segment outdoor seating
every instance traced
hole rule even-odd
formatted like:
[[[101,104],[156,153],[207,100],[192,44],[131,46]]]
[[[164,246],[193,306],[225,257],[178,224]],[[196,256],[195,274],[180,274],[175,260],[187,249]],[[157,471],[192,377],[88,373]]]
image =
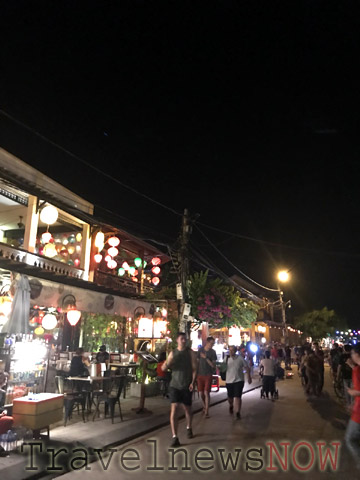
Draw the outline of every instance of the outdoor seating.
[[[100,405],[104,402],[105,410],[105,419],[107,415],[110,407],[110,415],[113,424],[114,422],[115,405],[118,404],[121,421],[123,421],[120,399],[122,391],[124,387],[126,379],[124,376],[115,376],[111,378],[111,385],[108,391],[104,391],[104,393],[96,396],[95,403],[96,407],[95,412],[93,417],[93,421],[95,421],[96,415],[100,416]]]
[[[63,391],[64,395],[64,426],[66,426],[67,422],[72,416],[73,411],[77,407],[78,415],[80,412],[80,406],[81,410],[82,417],[84,424],[86,421],[85,416],[86,408],[86,404],[89,399],[89,391],[83,383],[79,381],[70,381],[65,378]]]

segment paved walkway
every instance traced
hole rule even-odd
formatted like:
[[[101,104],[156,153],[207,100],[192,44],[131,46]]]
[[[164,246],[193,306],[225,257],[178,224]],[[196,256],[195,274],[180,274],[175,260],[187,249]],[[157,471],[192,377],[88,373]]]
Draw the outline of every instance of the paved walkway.
[[[70,449],[77,447],[85,448],[91,452],[95,449],[106,449],[123,444],[169,424],[169,416],[170,404],[168,399],[159,396],[146,398],[145,407],[153,413],[147,414],[137,414],[133,409],[139,406],[139,398],[132,398],[121,399],[121,404],[123,416],[123,422],[121,422],[117,409],[113,425],[110,418],[104,419],[104,417],[96,418],[93,423],[91,414],[86,424],[82,422],[81,415],[73,414],[73,418],[65,428],[62,424],[53,425],[50,434],[50,446],[57,449],[64,447]],[[22,455],[17,452],[11,452],[9,457],[0,458],[0,480],[15,480],[30,478],[47,466],[49,461],[41,455],[37,457],[37,466],[39,471],[24,471],[29,462],[28,455]],[[211,405],[215,405],[226,400],[226,388],[221,388],[219,392],[211,392]],[[193,411],[198,412],[202,411],[202,403],[197,393],[194,393]],[[259,385],[259,380],[256,373],[252,385],[246,384],[244,390],[249,390]]]
[[[295,456],[297,468],[292,465],[292,455],[297,445],[303,442],[308,442],[314,450],[314,465],[308,472],[311,479],[340,478],[354,480],[359,478],[359,473],[354,471],[352,462],[342,442],[348,417],[334,395],[327,368],[326,371],[325,390],[321,398],[306,398],[297,375],[293,379],[278,382],[279,399],[274,402],[260,398],[258,389],[243,396],[242,420],[237,420],[229,413],[227,403],[220,403],[210,409],[211,417],[208,421],[201,413],[194,416],[194,438],[190,440],[186,438],[184,421],[180,422],[179,435],[183,449],[176,454],[169,449],[170,437],[169,427],[163,428],[142,437],[104,455],[100,461],[90,464],[87,473],[87,480],[102,478],[112,480],[120,477],[125,480],[140,478],[155,480],[162,474],[180,473],[191,474],[191,478],[209,476],[216,478],[226,470],[226,474],[254,478],[254,471],[246,471],[246,467],[261,468],[261,478],[274,472],[265,469],[271,466],[268,443],[272,441],[282,452],[281,442],[289,442],[290,455],[286,471],[281,471],[281,464],[274,454],[272,467],[279,470],[275,474],[287,479],[296,480],[304,479],[304,472],[300,472],[299,468],[306,468],[311,459],[309,447],[299,447]],[[333,472],[329,460],[322,472],[316,442],[324,441],[328,445],[332,442],[340,442],[337,470]],[[66,473],[61,480],[75,480],[80,478],[84,470]],[[261,454],[250,450],[255,448],[262,449]],[[257,461],[249,461],[249,456],[258,457]],[[226,461],[231,452],[233,463]],[[130,472],[126,469],[140,467]]]

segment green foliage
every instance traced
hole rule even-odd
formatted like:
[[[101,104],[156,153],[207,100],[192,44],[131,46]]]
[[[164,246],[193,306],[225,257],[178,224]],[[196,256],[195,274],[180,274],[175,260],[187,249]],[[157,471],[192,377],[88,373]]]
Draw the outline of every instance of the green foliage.
[[[346,322],[338,317],[334,310],[329,310],[325,306],[322,310],[315,310],[303,314],[295,319],[295,327],[303,331],[304,335],[310,337],[314,340],[319,340],[327,336],[327,334],[333,334],[334,330],[344,328],[346,327]]]
[[[124,347],[126,328],[126,317],[116,315],[94,314],[84,313],[82,325],[83,333],[83,345],[85,350],[94,352],[98,350],[101,345],[106,345],[108,351],[112,352],[123,351]]]

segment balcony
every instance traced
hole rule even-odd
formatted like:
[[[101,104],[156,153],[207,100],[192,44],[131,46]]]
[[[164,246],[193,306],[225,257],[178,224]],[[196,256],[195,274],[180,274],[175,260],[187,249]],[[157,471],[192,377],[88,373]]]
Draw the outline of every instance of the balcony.
[[[40,270],[44,273],[48,273],[61,276],[65,276],[79,279],[83,279],[84,275],[84,271],[76,267],[59,262],[46,257],[34,254],[18,248],[12,247],[0,242],[0,265],[4,268],[11,270],[12,268],[16,271],[20,271],[24,273],[32,274],[36,275],[36,270]]]

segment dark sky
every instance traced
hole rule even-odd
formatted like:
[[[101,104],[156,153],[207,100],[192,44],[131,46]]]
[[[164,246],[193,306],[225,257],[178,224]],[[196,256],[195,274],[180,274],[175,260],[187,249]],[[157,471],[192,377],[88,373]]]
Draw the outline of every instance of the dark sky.
[[[9,114],[114,177],[180,212],[186,207],[200,215],[199,222],[239,234],[299,248],[287,248],[248,241],[201,227],[204,232],[235,265],[259,282],[274,288],[274,271],[280,266],[291,267],[292,279],[284,294],[292,300],[295,312],[328,306],[347,318],[351,326],[358,327],[357,289],[360,263],[359,246],[359,79],[357,72],[360,51],[357,2],[312,1],[150,1],[21,1],[1,2],[1,54],[0,107]],[[148,228],[154,238],[176,238],[181,218],[134,194],[72,159],[0,115],[0,144],[91,201]],[[192,241],[229,275],[236,271],[195,232]]]

